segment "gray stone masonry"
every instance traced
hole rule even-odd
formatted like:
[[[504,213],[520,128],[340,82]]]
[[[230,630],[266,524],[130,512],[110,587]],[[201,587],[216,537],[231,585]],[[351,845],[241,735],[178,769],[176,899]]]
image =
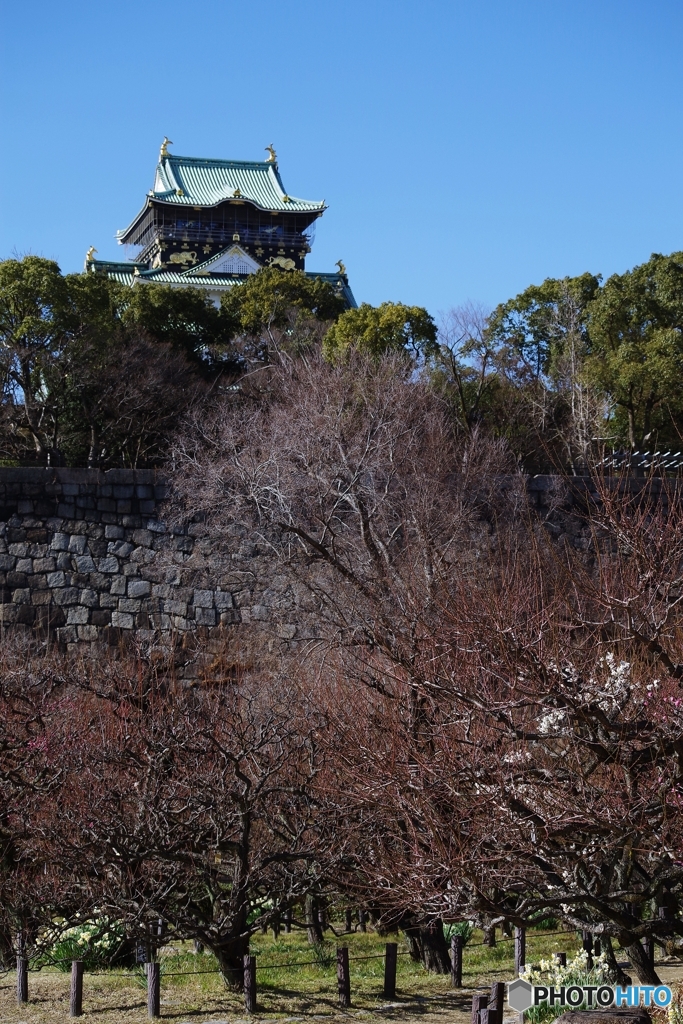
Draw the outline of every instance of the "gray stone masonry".
[[[316,607],[307,588],[280,573],[266,544],[234,526],[220,549],[202,524],[191,524],[187,530],[171,530],[163,521],[163,503],[168,488],[162,476],[151,470],[113,470],[0,468],[0,631],[12,626],[50,635],[65,646],[104,641],[115,644],[132,636],[150,640],[176,634],[211,638],[242,622],[266,633],[276,642],[294,645],[315,634]],[[580,516],[566,515],[567,508],[582,504],[590,493],[590,482],[535,476],[527,484],[531,502],[552,534],[581,548],[586,542]]]
[[[232,592],[233,579],[224,574],[216,584],[216,560],[196,556],[197,539],[188,531],[169,530],[158,513],[168,490],[163,478],[153,471],[64,469],[0,468],[0,630],[21,627],[52,637],[65,646],[96,641],[114,643],[140,636],[148,640],[171,633],[197,633],[205,638],[243,619]],[[245,592],[245,619],[249,618],[250,602],[261,611],[264,598],[255,580],[252,597]],[[296,627],[274,612],[274,618],[288,637],[296,635]]]

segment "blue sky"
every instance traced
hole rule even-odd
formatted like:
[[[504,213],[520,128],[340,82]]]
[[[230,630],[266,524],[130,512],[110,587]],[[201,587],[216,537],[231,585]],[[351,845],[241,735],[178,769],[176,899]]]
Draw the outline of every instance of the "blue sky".
[[[0,21],[0,87],[2,118],[0,173],[0,257],[33,252],[57,259],[65,272],[80,269],[87,246],[95,244],[101,258],[124,258],[112,235],[134,217],[151,185],[160,141],[168,134],[178,154],[239,159],[266,159],[265,145],[274,142],[285,187],[292,195],[328,201],[307,268],[331,271],[342,257],[358,301],[392,300],[424,305],[434,314],[470,299],[490,306],[551,275],[621,272],[655,253],[683,249],[683,3],[669,0],[297,0],[98,2],[75,0],[7,0]]]

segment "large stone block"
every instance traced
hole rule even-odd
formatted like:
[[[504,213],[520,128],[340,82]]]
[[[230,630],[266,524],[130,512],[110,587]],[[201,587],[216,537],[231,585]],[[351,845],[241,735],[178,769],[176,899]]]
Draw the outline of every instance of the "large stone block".
[[[64,572],[60,571],[48,573],[47,578],[47,583],[50,588],[60,588],[66,586],[66,580]]]
[[[0,604],[0,623],[5,625],[9,624],[13,624],[18,621],[19,609],[21,606],[9,603]]]
[[[216,612],[213,608],[199,607],[195,607],[195,620],[198,625],[213,626],[216,624]]]
[[[89,618],[89,609],[78,605],[69,608],[67,614],[67,625],[78,624],[84,624],[88,622]]]
[[[133,629],[134,625],[134,618],[132,614],[124,612],[116,611],[112,612],[111,621],[112,626],[116,628],[127,630]]]
[[[99,560],[97,568],[101,573],[112,573],[110,574],[118,573],[119,569],[119,564],[117,559],[112,554]]]
[[[54,557],[45,557],[43,558],[36,558],[34,561],[33,568],[35,572],[44,573],[52,573],[55,569],[55,565],[56,565]]]
[[[53,592],[55,605],[66,606],[76,604],[78,603],[79,593],[78,589],[74,587],[66,587],[59,589],[55,589]]]
[[[84,555],[75,556],[74,561],[76,569],[79,573],[90,573],[96,571],[96,566],[90,554],[82,554]]]
[[[68,549],[72,554],[83,555],[86,551],[87,543],[87,539],[85,535],[77,534],[71,534],[69,541]]]
[[[78,638],[77,628],[75,625],[67,626],[59,627],[56,631],[57,638],[60,643],[72,643],[76,642]]]
[[[148,580],[133,579],[129,579],[127,589],[128,597],[135,598],[140,598],[148,596],[151,592],[151,584]]]
[[[90,624],[88,625],[80,625],[77,627],[78,637],[80,641],[88,641],[92,642],[97,640],[99,636],[99,630],[96,624]]]
[[[111,580],[110,593],[113,595],[122,596],[126,594],[127,586],[127,578],[123,576],[118,576]]]
[[[135,547],[132,544],[124,540],[118,540],[116,541],[111,541],[108,545],[108,553],[113,554],[118,557],[123,558],[128,557]]]
[[[138,529],[133,532],[132,539],[135,545],[141,547],[151,547],[153,536],[151,531],[142,529]]]
[[[196,608],[211,608],[213,605],[213,592],[208,590],[193,590],[193,603]]]

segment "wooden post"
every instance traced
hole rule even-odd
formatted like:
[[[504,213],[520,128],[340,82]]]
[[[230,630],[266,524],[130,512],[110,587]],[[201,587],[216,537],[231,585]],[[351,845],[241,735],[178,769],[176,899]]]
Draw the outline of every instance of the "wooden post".
[[[23,957],[17,957],[16,965],[17,969],[17,983],[16,987],[17,999],[17,1003],[22,1004],[28,1002],[28,960]]]
[[[650,966],[654,968],[655,956],[655,951],[654,940],[650,937],[643,938],[642,944]]]
[[[157,1019],[160,1015],[160,964],[157,962],[149,962],[145,965],[147,977],[147,991],[148,1017]]]
[[[318,908],[318,921],[321,933],[325,934],[324,933],[327,929],[326,912],[324,908]]]
[[[284,929],[287,934],[291,933],[292,925],[292,910],[290,906],[285,910],[284,919]]]
[[[600,956],[602,951],[601,941],[600,938],[595,938],[593,942],[593,951],[596,956]]]
[[[352,931],[352,912],[350,907],[345,908],[345,930],[347,933]]]
[[[587,969],[590,970],[593,968],[593,959],[592,955],[593,949],[593,937],[591,933],[587,931],[584,931],[582,945],[583,949],[587,954]]]
[[[451,938],[451,984],[452,988],[458,988],[462,987],[462,965],[463,939],[461,935],[457,934],[453,934]]]
[[[362,934],[366,932],[366,918],[364,910],[360,907],[358,911],[358,916],[359,930]]]
[[[501,982],[494,982],[491,987],[488,1007],[489,1013],[489,1024],[503,1024],[503,1016],[505,992],[505,985]]]
[[[348,951],[348,947],[343,947],[337,947],[337,973],[338,983],[339,1005],[344,1008],[351,1007],[349,962]]]
[[[524,927],[515,927],[515,973],[517,977],[521,974],[521,970],[525,965],[526,941],[526,932]]]
[[[70,996],[70,1017],[76,1017],[82,1015],[83,983],[83,960],[74,960],[72,962]]]
[[[385,999],[394,999],[396,992],[397,951],[397,943],[386,943],[385,951],[384,989],[383,994]]]
[[[560,967],[566,967],[567,963],[567,956],[566,952],[555,952],[554,957]]]
[[[487,1008],[488,1004],[488,996],[481,994],[475,994],[472,999],[471,1024],[479,1024],[479,1015],[481,1011]]]
[[[479,1011],[478,1018],[479,1024],[497,1024],[497,1010],[488,1008],[483,1008]]]
[[[253,1013],[256,1009],[256,957],[252,955],[246,954],[243,959],[244,969],[244,1001],[247,1012]]]

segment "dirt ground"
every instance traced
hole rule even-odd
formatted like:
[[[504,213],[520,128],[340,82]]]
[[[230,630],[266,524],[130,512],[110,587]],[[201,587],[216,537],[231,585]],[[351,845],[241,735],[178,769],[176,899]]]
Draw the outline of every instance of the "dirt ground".
[[[387,1003],[366,993],[358,996],[359,1005],[341,1012],[336,1004],[336,993],[332,983],[322,985],[319,992],[302,996],[294,991],[264,986],[260,992],[257,1012],[249,1017],[245,1012],[240,997],[224,992],[208,990],[199,983],[162,986],[161,1019],[179,1024],[256,1024],[275,1020],[280,1024],[295,1024],[323,1020],[335,1024],[354,1019],[388,1021],[398,1024],[469,1024],[472,994],[484,990],[492,980],[507,980],[481,977],[472,980],[471,984],[456,991],[446,989],[448,979],[444,979],[444,991],[423,995],[399,994],[394,1002]],[[20,1006],[16,1004],[16,980],[13,972],[0,977],[0,1024],[64,1024],[69,1018],[69,975],[33,971],[29,976],[29,1002]],[[142,1024],[147,1021],[146,994],[141,987],[120,978],[86,975],[84,982],[84,1011],[82,1020],[88,1024]],[[657,966],[662,981],[667,984],[683,983],[683,964],[677,961],[660,961]],[[506,1024],[516,1024],[517,1014],[506,1014]]]

